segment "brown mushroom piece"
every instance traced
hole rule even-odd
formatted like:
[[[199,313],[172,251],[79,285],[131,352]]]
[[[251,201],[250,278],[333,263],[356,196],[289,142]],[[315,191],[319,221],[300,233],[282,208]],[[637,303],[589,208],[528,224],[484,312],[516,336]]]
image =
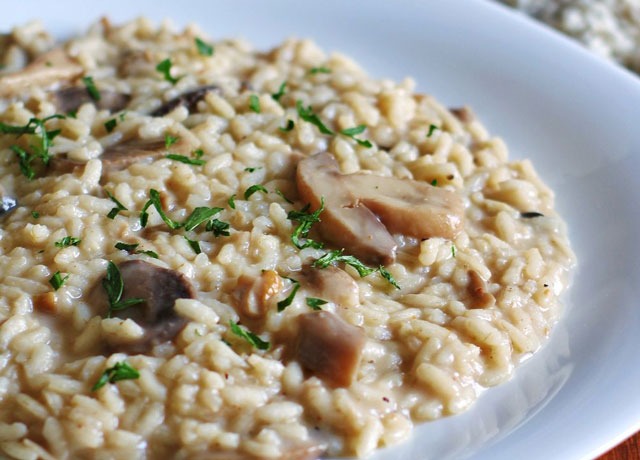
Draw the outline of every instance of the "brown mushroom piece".
[[[4,187],[0,186],[0,218],[14,209],[18,206],[17,200],[5,191]]]
[[[179,106],[185,106],[189,112],[194,112],[199,101],[201,101],[210,91],[219,91],[218,87],[214,85],[207,85],[185,93],[175,98],[170,100],[162,105],[157,109],[151,112],[151,116],[158,117],[163,116],[171,112]]]
[[[297,319],[299,328],[294,350],[295,357],[305,369],[339,387],[349,387],[356,376],[366,339],[363,329],[346,322],[337,315],[327,311],[317,311],[300,315]]]
[[[495,297],[487,291],[486,283],[476,271],[471,268],[468,272],[469,282],[468,280],[467,290],[471,298],[469,305],[470,308],[487,308],[494,305],[496,301]]]
[[[348,252],[369,263],[391,263],[395,260],[396,243],[390,233],[397,233],[418,238],[440,237],[452,239],[462,230],[464,218],[464,208],[462,200],[458,194],[424,182],[362,173],[342,175],[333,156],[325,152],[304,159],[299,163],[296,178],[298,190],[302,200],[309,202],[316,210],[324,197],[325,205],[318,227],[324,238],[339,246],[346,248]]]
[[[266,313],[275,296],[283,289],[283,285],[282,278],[273,270],[264,270],[259,277],[254,277],[243,275],[238,279],[234,294],[238,303],[238,309],[242,315],[253,319],[263,317]]]
[[[179,272],[169,269],[163,268],[141,260],[130,260],[122,263],[118,266],[124,286],[122,300],[137,298],[143,299],[145,302],[112,312],[112,316],[124,319],[131,319],[144,329],[144,335],[139,339],[133,342],[110,344],[112,350],[130,353],[147,353],[156,345],[172,340],[183,328],[186,324],[187,320],[177,315],[174,309],[176,299],[195,297],[195,292],[189,281]]]
[[[0,97],[5,97],[18,94],[32,86],[50,86],[71,80],[81,75],[84,71],[82,67],[68,55],[64,49],[60,48],[56,48],[41,55],[23,69],[19,71],[7,74],[0,77]]]
[[[311,268],[302,271],[300,279],[308,290],[312,292],[315,296],[324,300],[330,301],[341,307],[349,308],[354,307],[359,304],[359,289],[358,285],[352,277],[345,271],[335,266],[329,266],[321,270]]]
[[[99,100],[94,100],[91,96],[87,88],[83,86],[74,86],[61,89],[54,92],[54,102],[59,113],[68,113],[76,110],[86,103],[93,103],[99,110],[107,110],[111,112],[116,112],[125,108],[131,99],[130,95],[109,90],[100,90],[100,96]]]

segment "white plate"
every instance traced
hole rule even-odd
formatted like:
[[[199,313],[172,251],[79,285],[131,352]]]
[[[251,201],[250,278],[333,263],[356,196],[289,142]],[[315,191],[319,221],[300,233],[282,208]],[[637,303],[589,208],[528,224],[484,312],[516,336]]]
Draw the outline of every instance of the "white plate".
[[[399,79],[411,74],[418,82],[419,90],[430,93],[451,106],[469,104],[492,132],[506,139],[513,158],[531,157],[538,171],[557,193],[558,207],[569,223],[572,241],[580,263],[567,299],[570,307],[545,348],[519,369],[510,383],[488,390],[468,413],[418,427],[411,442],[376,454],[375,459],[473,458],[478,459],[591,459],[640,428],[640,220],[636,204],[640,199],[640,182],[635,175],[640,171],[640,79],[592,56],[568,40],[504,8],[482,0],[315,1],[283,0],[269,1],[152,1],[111,0],[99,2],[21,0],[15,7],[3,9],[0,26],[4,29],[38,16],[56,33],[67,35],[83,30],[86,24],[106,12],[116,22],[142,14],[157,20],[169,16],[178,24],[198,22],[216,38],[242,35],[264,49],[291,35],[314,38],[324,49],[341,51],[356,58],[373,76]]]

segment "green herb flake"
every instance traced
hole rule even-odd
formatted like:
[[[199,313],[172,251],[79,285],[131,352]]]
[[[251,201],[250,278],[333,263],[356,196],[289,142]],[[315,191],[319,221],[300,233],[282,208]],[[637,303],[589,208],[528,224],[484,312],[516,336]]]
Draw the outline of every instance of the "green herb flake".
[[[107,132],[110,133],[114,130],[117,125],[117,120],[114,118],[109,120],[104,123],[104,126]]]
[[[287,278],[294,284],[291,291],[287,297],[277,303],[277,312],[281,312],[289,306],[291,305],[297,293],[300,288],[300,283],[296,280],[291,278]]]
[[[62,287],[69,277],[69,275],[68,275],[63,278],[58,270],[49,280],[50,285],[56,290],[60,289]]]
[[[287,83],[286,81],[283,81],[279,87],[278,91],[275,93],[271,94],[271,96],[275,101],[280,102],[280,99],[285,95]]]
[[[31,118],[27,124],[23,126],[17,126],[0,123],[0,133],[7,134],[14,134],[18,136],[25,134],[32,135],[35,142],[29,144],[30,152],[17,145],[11,145],[9,148],[15,153],[18,158],[20,171],[28,180],[32,180],[36,176],[32,164],[34,160],[39,159],[43,165],[47,166],[50,160],[49,149],[54,138],[60,134],[61,130],[46,130],[45,123],[52,119],[61,119],[66,118],[62,115],[56,114],[42,119],[35,118]]]
[[[66,115],[70,118],[76,119],[77,117],[77,109],[72,110],[68,111]]]
[[[212,231],[215,237],[222,236],[230,236],[229,227],[230,229],[230,224],[227,222],[221,221],[217,219],[212,219],[206,223],[206,231]]]
[[[428,132],[426,136],[428,138],[430,138],[437,129],[439,129],[436,125],[432,124],[430,124]]]
[[[108,383],[116,383],[117,381],[126,380],[137,379],[140,377],[140,373],[125,360],[118,362],[112,367],[106,369],[90,390],[94,392],[105,386]]]
[[[375,272],[379,272],[381,276],[398,289],[401,288],[391,275],[384,267],[380,266],[376,269],[368,267],[355,257],[351,255],[347,255],[343,254],[344,249],[332,250],[313,262],[312,266],[316,268],[325,268],[332,264],[343,263],[352,267],[357,271],[360,277],[365,277]]]
[[[288,118],[287,123],[284,127],[279,127],[278,129],[283,132],[289,132],[294,129],[295,125],[294,121]]]
[[[372,143],[369,140],[356,138],[355,136],[362,133],[366,130],[366,125],[358,125],[358,126],[341,130],[340,133],[341,134],[351,138],[355,141],[360,145],[366,148],[372,147]]]
[[[120,211],[124,211],[128,210],[122,203],[113,196],[110,192],[106,191],[107,196],[108,196],[113,203],[117,206],[113,208],[112,208],[108,214],[107,215],[108,219],[113,219],[118,215]]]
[[[207,43],[198,37],[196,37],[194,41],[198,52],[201,56],[209,57],[214,55],[214,47],[211,45]]]
[[[143,303],[145,299],[139,298],[132,298],[124,300],[121,299],[124,289],[124,285],[119,268],[110,260],[107,267],[106,275],[102,280],[102,285],[105,290],[106,291],[109,303],[109,309],[107,317],[111,317],[112,312],[125,309],[137,304]]]
[[[316,210],[310,213],[310,204],[308,204],[299,211],[291,211],[286,215],[289,220],[300,222],[294,230],[291,237],[291,241],[298,249],[302,249],[310,247],[318,249],[322,248],[323,244],[308,238],[308,235],[314,223],[320,222],[320,215],[324,210],[324,197],[321,198],[321,206]]]
[[[36,211],[32,211],[31,214],[33,218],[38,219],[40,217],[40,213]]]
[[[223,210],[223,208],[217,207],[209,208],[211,207],[196,207],[192,212],[187,218],[184,224],[185,230],[190,231],[195,229],[196,227],[212,218],[213,216],[217,214]]]
[[[251,94],[249,98],[249,107],[253,112],[257,113],[261,113],[261,111],[260,100],[258,96],[254,94]]]
[[[162,74],[165,80],[169,82],[174,85],[178,82],[181,77],[176,78],[171,75],[171,70],[173,65],[171,59],[167,58],[156,65],[156,70]]]
[[[306,297],[306,303],[311,309],[316,310],[322,310],[321,306],[328,303],[328,301],[322,299],[310,297]]]
[[[378,267],[378,271],[382,277],[386,280],[397,289],[401,289],[400,285],[397,282],[391,274],[391,273],[386,270],[386,268],[381,265]]]
[[[98,101],[102,98],[100,93],[96,87],[93,78],[94,77],[88,76],[82,78],[82,82],[83,82],[90,96],[94,101]]]
[[[259,184],[255,184],[246,189],[244,193],[244,199],[247,200],[254,194],[257,192],[261,192],[266,194],[268,193],[267,189],[263,186]]]
[[[457,252],[456,246],[452,244],[451,249],[451,253],[453,258],[457,257],[456,256],[456,252]]]
[[[185,239],[189,245],[193,250],[196,254],[200,254],[202,252],[200,246],[199,242],[195,240],[193,240],[186,236],[184,236]]]
[[[237,323],[230,319],[229,323],[231,332],[237,336],[242,338],[251,345],[256,348],[260,350],[268,350],[270,347],[270,343],[261,339],[260,337],[253,333],[240,327]]]
[[[437,179],[433,179],[431,182],[432,187],[433,186],[437,186]]]
[[[296,105],[297,111],[300,118],[314,125],[318,128],[320,132],[324,134],[331,135],[335,134],[333,131],[326,127],[319,117],[315,114],[309,105],[306,109],[301,100],[297,100]]]
[[[192,156],[197,159],[200,159],[204,154],[204,153],[203,149],[199,148],[200,149],[197,149],[192,152]]]
[[[129,244],[122,242],[117,242],[114,247],[117,249],[124,250],[128,252],[133,252],[138,248],[139,244],[140,243],[133,243]]]
[[[65,236],[67,237],[64,237],[60,240],[54,243],[56,247],[62,248],[70,246],[78,246],[81,241],[81,239],[75,237],[69,236]]]
[[[251,173],[256,171],[262,169],[262,167],[248,167],[244,168],[244,171],[247,172]]]
[[[118,115],[118,118],[120,122],[124,122],[127,114],[127,111],[124,111]]]
[[[203,160],[195,158],[189,158],[189,157],[177,154],[168,154],[167,153],[166,158],[176,161],[191,165],[200,166],[205,164],[206,162]]]
[[[140,214],[140,218],[141,226],[145,227],[148,221],[148,216],[147,209],[153,205],[160,216],[165,223],[172,229],[178,229],[183,225],[169,218],[163,210],[160,195],[158,191],[154,189],[150,189],[150,198],[145,204]]]
[[[227,202],[230,208],[235,210],[236,209],[235,200],[236,194],[234,194],[230,196]]]
[[[290,204],[293,204],[293,201],[287,198],[281,190],[277,189],[276,188],[275,193],[278,195],[286,202]]]
[[[168,149],[179,140],[179,137],[167,134],[166,136],[165,134],[165,148]]]
[[[309,70],[309,72],[311,75],[320,74],[327,74],[331,73],[331,69],[330,69],[326,67],[322,66],[320,67],[314,67]]]

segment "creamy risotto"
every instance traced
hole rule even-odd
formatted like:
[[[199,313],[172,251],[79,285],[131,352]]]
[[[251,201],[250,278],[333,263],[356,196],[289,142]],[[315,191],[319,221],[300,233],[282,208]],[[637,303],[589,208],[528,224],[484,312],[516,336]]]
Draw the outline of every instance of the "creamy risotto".
[[[234,459],[239,458],[310,459],[326,456],[365,456],[378,448],[407,441],[415,424],[467,410],[484,388],[507,381],[518,364],[541,346],[562,311],[559,299],[574,261],[562,221],[553,209],[553,192],[542,183],[528,160],[509,162],[506,144],[488,133],[469,108],[447,109],[429,95],[415,93],[413,81],[372,80],[347,56],[322,52],[312,41],[291,39],[264,53],[239,40],[213,41],[194,25],[180,32],[139,19],[118,27],[102,19],[84,35],[59,44],[36,23],[17,28],[0,39],[0,420],[0,456],[19,459],[118,458]]]

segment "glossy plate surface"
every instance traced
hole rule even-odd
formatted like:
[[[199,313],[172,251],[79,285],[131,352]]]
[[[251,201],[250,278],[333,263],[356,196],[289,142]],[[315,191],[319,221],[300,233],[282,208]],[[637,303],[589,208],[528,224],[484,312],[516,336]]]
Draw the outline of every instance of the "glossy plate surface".
[[[458,416],[420,426],[409,443],[377,453],[373,459],[435,459],[458,458],[489,459],[591,459],[640,428],[640,202],[640,79],[592,56],[575,44],[521,16],[485,0],[303,1],[295,0],[253,1],[203,1],[115,0],[96,2],[69,0],[51,1],[24,0],[2,12],[0,22],[2,30],[38,17],[61,38],[83,31],[88,23],[106,13],[116,23],[142,14],[156,20],[169,17],[178,25],[197,21],[214,39],[241,35],[263,50],[289,36],[311,37],[326,50],[336,50],[354,57],[374,77],[400,79],[410,74],[418,81],[418,90],[430,93],[449,106],[470,105],[491,132],[505,138],[513,158],[531,158],[543,179],[556,191],[558,208],[567,221],[579,265],[566,300],[569,308],[545,347],[517,371],[513,381],[485,392],[471,410]]]

